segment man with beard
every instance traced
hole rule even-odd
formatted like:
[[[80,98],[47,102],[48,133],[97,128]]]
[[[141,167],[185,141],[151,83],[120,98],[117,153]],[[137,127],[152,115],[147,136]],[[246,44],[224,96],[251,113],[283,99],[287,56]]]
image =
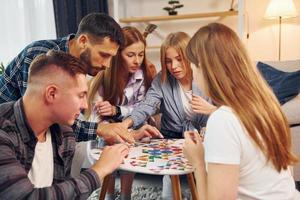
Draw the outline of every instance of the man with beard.
[[[28,78],[28,70],[31,63],[36,56],[47,53],[50,49],[66,52],[75,57],[79,58],[86,63],[88,75],[95,76],[99,71],[103,70],[110,65],[111,58],[117,53],[119,47],[123,42],[123,37],[121,29],[114,19],[107,15],[100,13],[91,13],[83,18],[80,23],[76,34],[71,34],[65,37],[54,40],[46,40],[36,41],[30,44],[21,51],[10,63],[0,77],[0,103],[15,101],[22,97],[26,91]],[[73,129],[77,136],[77,140],[80,141],[92,140],[96,138],[96,130],[97,134],[105,139],[112,139],[120,141],[134,142],[133,137],[119,124],[102,124],[99,126],[95,123],[86,122],[77,119],[73,125]]]

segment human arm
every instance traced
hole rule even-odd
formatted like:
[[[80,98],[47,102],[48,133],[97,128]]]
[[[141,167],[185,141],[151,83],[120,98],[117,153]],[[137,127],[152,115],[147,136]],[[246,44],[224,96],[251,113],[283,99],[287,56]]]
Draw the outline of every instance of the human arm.
[[[119,123],[98,123],[98,124],[94,122],[83,121],[79,119],[76,119],[75,122],[72,127],[74,132],[76,135],[76,140],[79,141],[83,141],[92,140],[96,139],[97,134],[98,135],[106,140],[108,139],[110,140],[112,139],[120,142],[124,142],[125,141],[130,143],[134,142],[132,135],[128,133],[127,128],[124,127],[123,124]]]
[[[10,62],[3,73],[0,77],[0,103],[8,102],[11,101],[15,101],[22,97],[25,92],[27,84],[28,75],[27,74],[29,66],[34,57],[31,53],[27,55],[26,50],[25,48],[21,53]]]
[[[130,132],[133,136],[136,142],[137,141],[141,139],[146,137],[150,139],[153,138],[163,138],[163,136],[156,127],[146,124],[144,125],[140,128],[136,130],[133,130]]]
[[[200,96],[193,94],[192,95],[192,101],[190,102],[192,107],[193,111],[199,114],[209,115],[217,109],[217,107],[210,103],[205,99]]]
[[[139,105],[135,107],[129,117],[122,121],[125,123],[123,123],[125,127],[130,128],[132,125],[134,129],[135,128],[139,126],[143,123],[151,116],[155,114],[156,114],[159,109],[162,99],[161,77],[162,76],[156,76],[146,94],[144,100],[139,103]]]
[[[200,135],[194,132],[185,132],[185,141],[183,149],[184,154],[189,161],[195,169],[194,173],[196,181],[198,196],[200,200],[209,199],[216,200],[221,199],[230,200],[236,199],[237,195],[238,182],[239,176],[239,166],[237,165],[222,164],[214,163],[207,163],[207,169],[208,173],[207,174],[205,168],[204,153],[204,149]],[[224,184],[224,180],[226,180],[226,184]],[[194,152],[198,152],[197,154]]]
[[[24,157],[24,153],[18,152],[16,150],[15,144],[11,140],[9,135],[0,130],[0,183],[1,187],[0,194],[0,199],[86,199],[90,194],[93,191],[101,186],[100,180],[97,174],[94,170],[90,169],[83,172],[76,178],[68,178],[68,177],[52,184],[52,186],[43,188],[34,188],[34,186],[29,179],[26,172],[30,169],[25,170],[24,164],[24,160],[22,165],[20,159],[26,159],[26,157]]]
[[[90,168],[94,170],[95,170],[98,175],[100,179],[100,180],[104,180],[104,177],[109,174],[113,172],[122,162],[124,158],[124,157],[128,155],[129,149],[127,145],[123,144],[116,144],[112,146],[107,146],[104,148],[98,161],[96,161],[94,165]]]
[[[205,168],[204,153],[204,148],[202,143],[202,139],[199,134],[196,133],[192,131],[187,131],[184,133],[185,141],[183,147],[183,151],[184,155],[189,161],[193,166],[195,168],[194,175],[195,175],[197,191],[199,200],[206,200],[207,198],[207,176]]]

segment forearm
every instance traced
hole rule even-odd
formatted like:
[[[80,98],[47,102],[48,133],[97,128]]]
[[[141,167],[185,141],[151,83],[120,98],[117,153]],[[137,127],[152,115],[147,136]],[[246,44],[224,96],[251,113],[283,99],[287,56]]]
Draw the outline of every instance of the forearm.
[[[198,194],[199,200],[207,200],[207,176],[206,172],[205,165],[201,166],[200,166],[195,169],[194,173],[196,181],[196,185]]]
[[[73,178],[63,182],[55,184],[52,184],[52,186],[43,188],[34,188],[28,178],[26,176],[26,180],[16,182],[16,183],[12,184],[8,191],[16,191],[10,194],[12,199],[21,199],[25,198],[34,200],[35,199],[44,199],[48,200],[53,199],[87,199],[93,191],[101,186],[100,180],[95,172],[91,170],[85,171],[77,178]],[[0,199],[6,199],[5,196],[7,197],[7,193],[0,193]],[[17,184],[20,183],[21,185]]]
[[[68,174],[61,174],[61,176],[57,178],[64,179],[57,183],[52,183],[52,185],[48,187],[40,188],[35,188],[28,177],[27,173],[23,166],[17,158],[15,154],[15,150],[10,145],[1,145],[0,160],[1,165],[0,170],[0,183],[1,187],[0,194],[0,199],[67,199],[85,199],[89,196],[91,192],[100,187],[101,183],[99,178],[96,172],[90,169],[82,172],[78,178],[67,178]],[[6,141],[1,138],[3,143],[7,143]],[[55,174],[53,180],[56,180]]]
[[[125,119],[122,123],[122,125],[123,123],[126,128],[130,128],[133,124],[133,120],[129,117]]]

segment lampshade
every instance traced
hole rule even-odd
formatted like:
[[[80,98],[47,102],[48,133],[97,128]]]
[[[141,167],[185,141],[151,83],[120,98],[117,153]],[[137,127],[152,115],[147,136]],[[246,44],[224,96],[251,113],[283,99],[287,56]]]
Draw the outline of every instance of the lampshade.
[[[295,17],[298,15],[293,0],[270,0],[267,9],[265,13],[264,18],[271,19],[280,17],[284,18],[288,18]]]

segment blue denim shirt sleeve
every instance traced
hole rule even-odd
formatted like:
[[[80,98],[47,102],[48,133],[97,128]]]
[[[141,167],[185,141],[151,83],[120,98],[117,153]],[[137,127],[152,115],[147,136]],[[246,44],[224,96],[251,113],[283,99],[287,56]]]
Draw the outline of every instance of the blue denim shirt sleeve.
[[[133,128],[136,128],[143,124],[149,117],[155,114],[159,109],[161,102],[162,97],[161,82],[161,76],[156,76],[146,94],[145,99],[137,105],[129,116],[133,121]]]

